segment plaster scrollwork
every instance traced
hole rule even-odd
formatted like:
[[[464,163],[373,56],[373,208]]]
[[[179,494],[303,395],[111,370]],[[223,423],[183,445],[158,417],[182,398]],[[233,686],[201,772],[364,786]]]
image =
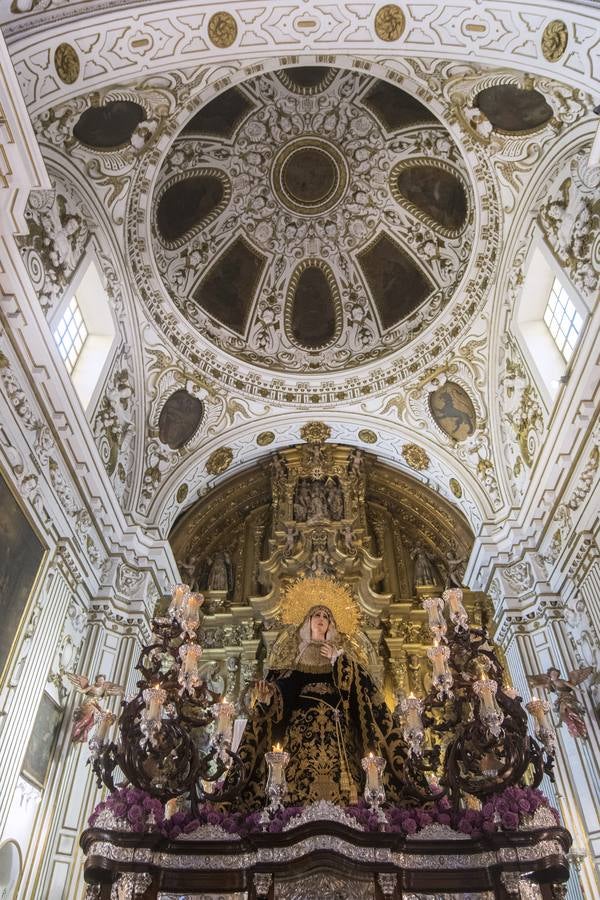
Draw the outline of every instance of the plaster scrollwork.
[[[129,347],[125,345],[117,355],[106,385],[105,391],[99,402],[93,419],[92,428],[100,456],[118,499],[123,501],[131,479],[135,450],[135,390],[133,380],[133,361]]]
[[[60,452],[49,428],[43,422],[34,409],[26,392],[15,375],[9,358],[0,348],[0,381],[7,397],[25,431],[30,433],[32,449],[42,469],[46,472],[48,480],[61,507],[72,522],[75,532],[81,541],[83,549],[93,568],[100,572],[108,557],[91,533],[91,520],[86,509],[82,506],[62,461]],[[44,503],[28,475],[28,483],[26,489],[36,510],[41,511]]]
[[[130,600],[135,600],[140,596],[147,580],[147,572],[133,568],[125,563],[121,563],[117,569],[116,584],[116,590]]]
[[[90,94],[84,94],[50,108],[39,115],[34,123],[41,143],[56,149],[79,162],[85,173],[86,181],[94,185],[103,205],[110,210],[114,225],[122,225],[125,197],[132,169],[141,155],[145,154],[155,146],[175,108],[175,92],[181,83],[181,76],[174,75],[154,81],[150,78],[134,87],[104,87]],[[98,149],[80,142],[72,131],[81,115],[88,109],[100,108],[117,100],[137,104],[143,111],[144,117],[134,129],[129,139],[122,145],[114,149]]]
[[[145,449],[144,469],[138,507],[141,512],[147,513],[166,481],[185,463],[189,476],[189,467],[203,450],[207,440],[235,425],[266,414],[269,409],[266,405],[227,394],[220,386],[216,387],[201,373],[186,366],[177,365],[160,349],[150,347],[148,351],[148,390],[152,398],[148,418],[148,438]],[[158,424],[161,411],[167,400],[174,392],[183,389],[204,403],[204,413],[198,428],[192,437],[181,449],[173,450],[160,441]]]
[[[454,77],[445,88],[455,114],[465,131],[474,140],[487,146],[497,172],[502,193],[505,212],[514,212],[518,197],[530,180],[531,173],[542,157],[546,143],[556,138],[557,133],[574,124],[587,114],[591,98],[581,90],[542,76],[535,76],[512,70],[500,70],[493,72],[482,69],[476,74]],[[518,133],[509,133],[495,129],[483,111],[474,104],[479,91],[499,85],[513,85],[524,90],[534,90],[543,95],[554,114],[544,125]]]
[[[534,575],[530,563],[526,561],[521,561],[508,568],[503,571],[503,576],[511,589],[523,593],[528,591],[532,588],[534,581]]]
[[[545,420],[541,403],[535,386],[527,371],[519,349],[513,337],[507,332],[502,343],[501,357],[502,375],[500,379],[500,407],[501,411],[500,426],[504,441],[505,460],[510,484],[514,499],[520,500],[524,494],[529,480],[529,473],[541,444],[545,429]]]
[[[60,300],[83,254],[94,220],[91,210],[68,188],[62,187],[56,191],[31,191],[25,213],[25,220],[28,226],[28,234],[17,238],[21,254],[44,313],[48,316]]]
[[[589,148],[585,148],[571,158],[568,167],[560,166],[544,190],[544,198],[539,213],[540,227],[562,266],[566,269],[574,283],[591,302],[595,302],[600,270],[600,213],[597,200],[600,183],[600,169],[588,167]]]

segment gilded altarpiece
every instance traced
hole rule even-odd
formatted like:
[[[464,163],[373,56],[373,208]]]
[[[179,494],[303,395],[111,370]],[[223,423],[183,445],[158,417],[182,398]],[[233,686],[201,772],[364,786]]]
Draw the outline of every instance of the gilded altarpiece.
[[[423,697],[429,688],[430,666],[425,653],[431,641],[422,599],[440,593],[445,587],[459,585],[474,537],[460,512],[418,481],[378,461],[373,455],[317,439],[279,452],[251,470],[233,477],[200,501],[176,524],[170,538],[183,580],[206,595],[201,638],[207,677],[218,687],[225,683],[229,699],[238,700],[248,683],[262,671],[265,658],[281,630],[280,608],[282,593],[296,578],[329,575],[349,584],[361,605],[364,627],[373,647],[370,662],[371,673],[383,684],[388,702],[393,706],[397,697],[411,692]],[[475,622],[489,616],[488,600],[481,594],[465,590],[465,602]]]

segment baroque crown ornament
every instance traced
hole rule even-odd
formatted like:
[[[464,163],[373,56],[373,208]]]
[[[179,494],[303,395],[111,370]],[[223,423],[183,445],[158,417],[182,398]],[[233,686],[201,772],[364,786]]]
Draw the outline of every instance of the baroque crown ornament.
[[[282,606],[282,620],[285,625],[301,625],[309,611],[316,606],[324,606],[332,611],[338,631],[351,637],[360,626],[360,612],[358,604],[348,587],[332,578],[322,577],[298,579],[288,588],[283,597]]]

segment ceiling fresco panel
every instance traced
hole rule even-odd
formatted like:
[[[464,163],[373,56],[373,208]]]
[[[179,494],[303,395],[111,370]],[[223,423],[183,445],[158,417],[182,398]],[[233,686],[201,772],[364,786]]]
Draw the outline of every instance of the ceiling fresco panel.
[[[359,261],[378,311],[382,326],[386,330],[392,327],[421,304],[431,291],[433,286],[414,260],[386,235],[381,233],[372,245],[359,255]]]
[[[256,291],[267,260],[253,248],[243,238],[238,237],[227,248],[210,269],[196,289],[194,299],[208,314],[238,334],[243,335]]]

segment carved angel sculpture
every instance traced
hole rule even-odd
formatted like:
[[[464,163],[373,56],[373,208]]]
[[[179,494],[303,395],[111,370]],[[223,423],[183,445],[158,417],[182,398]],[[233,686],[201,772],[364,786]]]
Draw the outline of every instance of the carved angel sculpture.
[[[548,692],[557,694],[554,706],[555,710],[559,715],[559,724],[565,723],[569,732],[572,737],[587,739],[588,733],[584,718],[585,711],[573,690],[593,673],[593,666],[588,666],[569,672],[568,679],[561,678],[559,669],[550,666],[546,673],[527,677],[531,686],[544,687]]]
[[[92,684],[85,675],[78,675],[74,673],[64,673],[77,690],[85,695],[85,699],[73,714],[73,723],[71,735],[71,741],[75,743],[87,743],[89,733],[94,724],[97,713],[106,712],[98,701],[106,696],[122,695],[125,689],[117,684],[107,681],[104,675],[98,674]]]

